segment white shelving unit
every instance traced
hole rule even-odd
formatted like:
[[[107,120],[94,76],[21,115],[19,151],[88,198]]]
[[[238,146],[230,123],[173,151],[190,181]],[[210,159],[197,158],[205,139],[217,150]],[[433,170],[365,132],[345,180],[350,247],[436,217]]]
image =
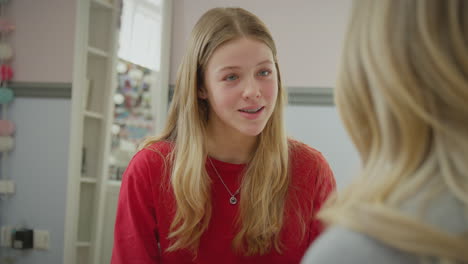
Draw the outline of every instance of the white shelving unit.
[[[116,68],[121,0],[78,0],[77,7],[73,82],[72,95],[72,114],[70,138],[70,155],[68,177],[64,256],[63,263],[72,264],[94,264],[109,263],[113,244],[113,232],[118,196],[120,189],[120,181],[109,179],[109,159],[114,106],[113,97],[117,84],[117,77]],[[172,8],[172,0],[162,0],[163,24],[161,40],[161,64],[160,77],[157,94],[158,102],[156,108],[156,126],[159,131],[164,122],[167,110],[167,101],[169,77],[169,63],[170,31]]]
[[[118,20],[120,13],[120,0],[79,0],[77,4],[75,59],[72,98],[72,126],[70,152],[68,193],[64,258],[64,263],[77,264],[100,263],[96,260],[100,254],[98,248],[99,220],[102,218],[106,188],[106,176],[108,167],[106,161],[110,142],[108,133],[111,122],[113,107],[112,96],[115,88],[116,76],[115,66],[116,62],[118,31]]]

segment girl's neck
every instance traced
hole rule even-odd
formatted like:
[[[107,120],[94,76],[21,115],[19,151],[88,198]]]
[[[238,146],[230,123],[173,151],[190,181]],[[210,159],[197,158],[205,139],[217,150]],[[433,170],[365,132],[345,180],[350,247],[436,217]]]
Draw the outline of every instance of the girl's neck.
[[[232,131],[231,133],[227,133],[223,130],[222,132],[217,130],[216,128],[208,127],[207,132],[207,147],[208,155],[218,160],[225,162],[236,164],[244,164],[248,162],[253,151],[256,143],[257,137],[247,136],[243,135],[237,131]]]

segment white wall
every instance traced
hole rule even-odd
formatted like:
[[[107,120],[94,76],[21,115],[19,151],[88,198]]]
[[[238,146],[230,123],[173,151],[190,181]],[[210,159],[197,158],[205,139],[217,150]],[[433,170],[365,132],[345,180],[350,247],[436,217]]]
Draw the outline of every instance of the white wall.
[[[30,82],[71,82],[72,78],[76,7],[76,0],[12,0],[6,6],[6,16],[17,27],[8,41],[12,46],[14,50],[14,56],[12,66],[15,73],[14,77],[14,81]]]
[[[14,226],[19,225],[25,227],[50,231],[50,249],[46,251],[29,251],[24,254],[10,248],[9,252],[17,256],[15,264],[61,263],[63,255],[65,211],[66,203],[66,189],[68,166],[70,105],[69,100],[61,99],[41,99],[17,98],[10,107],[10,118],[15,122],[17,129],[15,136],[15,148],[5,164],[10,177],[16,183],[16,193],[10,198],[0,202],[1,223]]]
[[[8,110],[8,118],[16,124],[15,147],[5,165],[10,177],[16,183],[16,193],[12,198],[0,202],[0,225],[19,225],[50,231],[50,249],[46,251],[37,251],[19,252],[15,250],[1,250],[0,255],[0,264],[2,256],[10,253],[16,256],[14,264],[62,263],[63,256],[66,191],[67,184],[70,117],[71,100],[67,99],[48,99],[16,98]],[[4,14],[17,28],[7,41],[12,46],[14,53],[12,65],[14,72],[14,82],[60,82],[71,83],[72,77],[75,25],[76,0],[15,0],[8,3]]]
[[[288,106],[285,113],[286,119],[286,125],[289,135],[319,150],[325,157],[329,163],[334,173],[337,183],[338,189],[341,189],[348,184],[359,168],[359,162],[358,154],[351,142],[340,120],[335,107],[331,106]]]
[[[283,79],[286,86],[295,86],[334,87],[339,57],[350,5],[350,0],[239,0],[175,0],[173,8],[173,26],[171,54],[171,74],[170,83],[174,84],[178,66],[181,60],[192,28],[201,15],[209,9],[215,7],[238,6],[246,9],[254,13],[266,23],[272,33],[278,48],[278,56]]]

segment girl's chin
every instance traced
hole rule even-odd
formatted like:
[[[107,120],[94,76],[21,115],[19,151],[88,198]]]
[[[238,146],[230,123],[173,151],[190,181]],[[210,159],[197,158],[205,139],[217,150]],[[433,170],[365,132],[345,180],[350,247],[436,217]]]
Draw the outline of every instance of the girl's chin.
[[[263,132],[264,128],[264,126],[260,126],[262,127],[248,128],[247,128],[239,130],[243,135],[248,136],[255,137],[259,135]]]

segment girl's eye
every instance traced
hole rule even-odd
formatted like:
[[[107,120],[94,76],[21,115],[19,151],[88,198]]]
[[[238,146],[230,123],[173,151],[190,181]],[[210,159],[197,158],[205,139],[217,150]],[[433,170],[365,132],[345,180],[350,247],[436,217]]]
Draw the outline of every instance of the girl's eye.
[[[263,70],[259,72],[258,75],[261,76],[268,76],[272,73],[271,72],[270,70]]]
[[[224,78],[224,80],[229,81],[233,81],[238,79],[238,76],[233,74],[229,75]]]

